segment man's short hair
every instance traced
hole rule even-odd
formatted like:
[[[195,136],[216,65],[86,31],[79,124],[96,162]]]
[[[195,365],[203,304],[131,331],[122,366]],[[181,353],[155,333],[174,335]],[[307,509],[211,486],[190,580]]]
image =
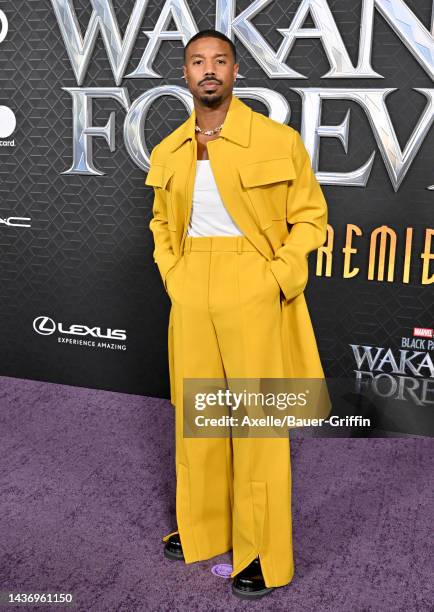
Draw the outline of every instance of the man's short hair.
[[[234,43],[226,35],[221,32],[214,29],[205,29],[198,32],[192,37],[188,41],[184,48],[184,64],[186,59],[186,51],[189,45],[196,40],[206,37],[213,37],[218,38],[225,41],[230,45],[234,60],[235,64],[237,59],[236,56],[236,49]]]

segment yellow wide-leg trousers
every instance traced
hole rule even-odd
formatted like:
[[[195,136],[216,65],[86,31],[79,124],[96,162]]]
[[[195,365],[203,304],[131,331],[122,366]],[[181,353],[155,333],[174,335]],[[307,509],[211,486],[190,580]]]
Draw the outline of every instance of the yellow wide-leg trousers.
[[[172,302],[173,364],[173,384],[176,390],[176,506],[177,530],[163,537],[164,542],[174,533],[179,533],[186,564],[204,560],[231,550],[233,554],[233,578],[259,555],[265,583],[269,587],[283,586],[291,581],[294,571],[292,540],[290,443],[289,436],[280,438],[241,437],[209,438],[183,438],[183,378],[284,378],[285,367],[281,328],[281,301],[280,288],[269,266],[269,261],[243,236],[187,237],[182,256],[167,277],[167,289]]]

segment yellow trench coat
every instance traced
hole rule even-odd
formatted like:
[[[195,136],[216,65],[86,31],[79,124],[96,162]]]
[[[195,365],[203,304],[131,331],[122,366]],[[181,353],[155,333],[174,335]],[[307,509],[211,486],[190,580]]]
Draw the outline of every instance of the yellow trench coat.
[[[326,242],[327,204],[320,186],[311,167],[311,160],[298,131],[254,111],[233,94],[219,139],[207,142],[208,154],[218,189],[230,215],[243,233],[270,262],[270,267],[285,297],[282,304],[283,323],[286,327],[288,342],[285,348],[291,368],[290,376],[296,378],[325,378],[304,294],[308,278],[308,254]],[[197,154],[197,142],[195,136],[195,110],[189,118],[153,148],[150,160],[151,164],[145,184],[154,187],[153,216],[149,226],[154,238],[155,248],[153,255],[165,286],[167,273],[178,261],[182,254],[191,212]],[[168,333],[168,349],[171,386],[171,404],[176,405],[174,374],[172,328],[170,315]]]

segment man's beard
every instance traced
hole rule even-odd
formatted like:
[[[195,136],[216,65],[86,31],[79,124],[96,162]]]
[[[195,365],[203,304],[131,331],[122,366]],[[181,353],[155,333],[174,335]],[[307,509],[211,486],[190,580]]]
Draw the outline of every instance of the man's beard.
[[[213,107],[217,106],[221,103],[223,95],[216,95],[210,94],[212,95],[206,95],[200,96],[200,100],[203,105],[209,107]]]

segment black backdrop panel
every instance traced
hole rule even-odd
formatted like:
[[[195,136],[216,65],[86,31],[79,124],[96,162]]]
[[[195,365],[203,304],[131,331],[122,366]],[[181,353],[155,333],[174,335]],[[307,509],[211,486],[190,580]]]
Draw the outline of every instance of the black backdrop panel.
[[[152,257],[153,243],[149,229],[153,192],[143,184],[147,172],[133,163],[122,138],[126,111],[113,99],[101,99],[93,101],[93,125],[104,125],[114,111],[116,148],[112,152],[103,138],[94,138],[92,161],[103,176],[67,175],[72,162],[72,97],[64,88],[117,86],[100,35],[82,84],[77,84],[51,2],[40,0],[13,3],[0,0],[0,8],[8,19],[8,33],[0,45],[0,104],[14,111],[17,124],[12,136],[14,146],[0,146],[0,240],[2,257],[0,314],[1,344],[1,374],[168,398],[167,323],[170,305]],[[324,125],[339,125],[350,109],[349,151],[335,138],[321,138],[319,169],[328,172],[347,172],[360,167],[374,150],[377,155],[366,187],[322,185],[329,205],[329,223],[336,232],[332,276],[316,275],[316,256],[310,257],[310,279],[306,295],[327,377],[354,377],[356,361],[350,345],[390,348],[398,358],[403,338],[413,338],[413,327],[433,327],[432,284],[421,285],[422,259],[426,229],[432,227],[434,192],[426,188],[434,182],[434,149],[431,129],[398,190],[394,191],[365,112],[352,100],[325,100],[320,121]],[[300,130],[304,104],[294,87],[396,88],[387,98],[387,107],[402,150],[405,146],[428,102],[415,88],[430,88],[433,81],[377,10],[374,17],[372,67],[385,78],[337,79],[321,77],[331,68],[320,40],[298,39],[285,62],[308,79],[271,79],[235,36],[242,78],[237,87],[264,87],[281,93],[291,105],[290,125]],[[151,67],[164,78],[123,78],[118,86],[126,89],[131,102],[148,89],[165,85],[185,86],[182,76],[182,40],[164,41]],[[370,232],[383,224],[393,229],[397,236],[397,261],[394,282],[367,280]],[[148,150],[189,116],[180,101],[164,96],[154,103],[144,123]],[[328,3],[353,65],[357,65],[362,2],[339,0]],[[283,39],[277,29],[288,27],[301,3],[274,0],[251,21],[275,50]],[[74,324],[95,328],[126,330],[126,341],[108,340],[109,346],[71,344],[71,333],[48,333],[53,322],[67,331]],[[407,401],[397,403],[399,418],[383,423],[385,429],[422,433],[416,422],[422,422],[429,406]],[[150,1],[124,74],[136,69],[149,41],[143,30],[153,30],[164,3]],[[363,232],[353,264],[361,267],[358,277],[343,278],[343,249],[347,224],[356,224]],[[199,29],[215,26],[215,2],[187,2]],[[432,0],[410,0],[405,3],[429,31],[431,24]],[[406,227],[414,228],[409,284],[401,282]],[[112,1],[122,37],[134,6],[131,0]],[[89,0],[73,1],[83,36],[93,9]],[[28,216],[30,227],[15,226],[6,219]],[[254,110],[267,113],[263,103],[247,99]],[[236,4],[238,14],[251,3],[242,0]],[[87,333],[81,340],[105,341]],[[34,331],[42,320],[46,335]],[[310,16],[303,27],[314,27]],[[431,378],[427,367],[421,377]]]

